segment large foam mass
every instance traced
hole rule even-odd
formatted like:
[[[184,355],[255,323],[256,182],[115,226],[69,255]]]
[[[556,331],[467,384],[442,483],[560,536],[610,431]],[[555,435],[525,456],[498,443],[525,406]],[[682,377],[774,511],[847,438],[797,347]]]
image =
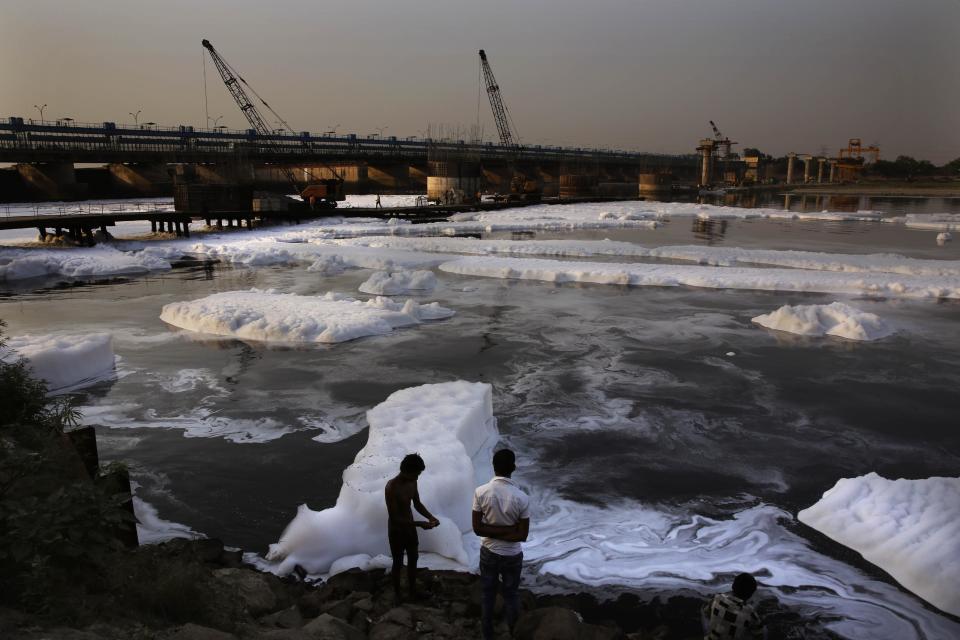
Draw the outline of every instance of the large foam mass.
[[[873,472],[864,476],[841,479],[814,505],[798,513],[799,520],[846,546],[862,554],[864,558],[888,572],[901,584],[940,609],[960,616],[960,478],[935,477],[918,480],[889,480]]]
[[[311,573],[326,573],[340,559],[389,554],[384,488],[387,481],[398,473],[400,461],[407,453],[418,452],[427,465],[419,480],[419,490],[422,501],[441,523],[435,530],[419,530],[421,551],[435,553],[463,564],[469,561],[462,537],[471,530],[471,506],[474,487],[491,476],[489,451],[497,437],[496,421],[493,416],[491,385],[457,381],[409,388],[394,393],[367,413],[369,432],[367,443],[343,474],[343,484],[335,506],[317,512],[302,504],[278,542],[270,547],[267,560],[279,563],[276,568],[280,574],[288,573],[298,564]]]
[[[388,334],[396,328],[419,324],[423,320],[443,319],[454,315],[453,311],[433,303],[420,305],[410,300],[403,304],[380,297],[362,301],[331,293],[320,296],[305,296],[253,289],[248,291],[223,292],[195,300],[168,304],[163,307],[160,318],[169,324],[193,331],[263,341],[323,343],[335,343],[367,336]]]
[[[58,276],[74,278],[93,277],[113,275],[130,275],[172,269],[169,261],[153,252],[146,251],[126,253],[107,246],[98,246],[91,248],[61,249],[0,249],[0,280],[17,280],[48,276]]]
[[[94,334],[24,335],[9,338],[6,345],[11,351],[1,354],[6,361],[11,361],[19,357],[26,358],[34,375],[46,382],[50,391],[59,391],[98,381],[113,373],[115,360],[111,336],[105,333]]]
[[[469,256],[438,265],[441,271],[458,274],[499,278],[537,280],[557,283],[572,282],[642,286],[686,286],[708,288],[813,292],[922,298],[960,298],[960,276],[922,276],[886,273],[851,273],[774,268],[720,267],[683,265],[572,261],[537,259]]]
[[[436,285],[436,278],[432,271],[426,270],[409,271],[405,270],[375,272],[363,283],[359,286],[359,290],[364,293],[380,295],[399,295],[417,291],[424,292],[432,291]]]
[[[808,336],[822,336],[827,335],[860,341],[868,341],[877,340],[891,335],[894,331],[877,315],[865,312],[840,302],[835,302],[828,305],[785,305],[773,312],[752,318],[752,322],[770,329]]]

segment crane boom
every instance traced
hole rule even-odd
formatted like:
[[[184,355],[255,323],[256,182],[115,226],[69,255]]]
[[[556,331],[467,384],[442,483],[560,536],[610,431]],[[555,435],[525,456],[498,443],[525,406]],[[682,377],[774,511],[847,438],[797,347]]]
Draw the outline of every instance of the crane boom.
[[[716,140],[721,140],[723,137],[720,131],[714,122],[714,121],[710,120],[709,122],[712,128]]]
[[[253,129],[272,145],[272,132],[246,92],[242,85],[247,83],[219,54],[207,39],[203,39],[202,44],[208,51],[226,87]],[[293,171],[285,165],[278,166],[297,193],[301,192],[302,188]]]
[[[208,51],[226,87],[252,128],[270,145],[279,152],[279,146],[274,141],[271,130],[244,88],[244,84],[278,120],[288,131],[293,132],[292,128],[220,55],[207,39],[202,39],[202,45]],[[332,191],[341,193],[338,198],[342,199],[342,189],[343,179],[333,167],[325,165],[335,178],[317,181],[309,171],[304,169],[305,174],[310,176],[308,184],[303,185],[304,181],[298,180],[293,170],[280,162],[277,166],[295,190],[306,199],[305,195],[311,188],[310,182],[318,182],[323,184],[322,193],[327,194]]]
[[[500,138],[501,144],[511,146],[518,144],[519,137],[511,126],[507,111],[503,102],[500,91],[488,61],[484,50],[480,50],[479,54],[488,96]]]

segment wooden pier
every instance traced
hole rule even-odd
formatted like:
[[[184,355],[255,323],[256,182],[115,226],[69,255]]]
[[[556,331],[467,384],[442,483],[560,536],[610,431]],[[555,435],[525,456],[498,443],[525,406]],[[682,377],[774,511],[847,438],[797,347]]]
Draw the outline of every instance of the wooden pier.
[[[0,217],[0,230],[36,228],[41,242],[49,236],[66,236],[80,244],[95,245],[94,232],[98,230],[106,236],[110,235],[108,229],[119,222],[134,221],[149,221],[152,232],[172,233],[179,237],[190,237],[190,224],[204,222],[210,229],[249,228],[270,224],[300,224],[305,221],[326,217],[353,218],[398,218],[415,222],[435,222],[447,220],[450,216],[458,213],[492,211],[543,204],[557,205],[590,202],[622,200],[618,198],[587,198],[574,200],[545,199],[541,202],[525,201],[488,202],[457,205],[434,205],[382,208],[362,208],[350,207],[312,210],[300,209],[284,211],[243,211],[183,212],[158,210],[129,212],[102,212],[20,215]]]

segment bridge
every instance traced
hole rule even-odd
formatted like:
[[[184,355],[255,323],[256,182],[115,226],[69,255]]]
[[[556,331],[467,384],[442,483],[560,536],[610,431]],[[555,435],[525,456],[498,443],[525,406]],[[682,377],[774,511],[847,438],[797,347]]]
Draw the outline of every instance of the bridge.
[[[667,170],[693,176],[697,167],[696,156],[677,156],[595,148],[578,148],[543,145],[513,145],[415,137],[335,135],[280,131],[266,137],[252,130],[207,129],[184,125],[170,127],[153,124],[81,123],[70,120],[41,121],[12,117],[0,119],[0,162],[17,165],[11,169],[0,169],[0,199],[8,202],[23,199],[64,199],[172,194],[169,164],[200,164],[211,181],[228,180],[217,167],[250,167],[256,184],[265,189],[285,182],[279,166],[309,170],[319,178],[334,170],[344,178],[347,192],[422,192],[425,188],[428,156],[469,157],[482,165],[485,185],[498,189],[509,185],[511,167],[525,166],[547,185],[558,182],[560,173],[593,172],[600,183],[636,185],[639,173]],[[106,165],[98,168],[75,168],[76,164]]]

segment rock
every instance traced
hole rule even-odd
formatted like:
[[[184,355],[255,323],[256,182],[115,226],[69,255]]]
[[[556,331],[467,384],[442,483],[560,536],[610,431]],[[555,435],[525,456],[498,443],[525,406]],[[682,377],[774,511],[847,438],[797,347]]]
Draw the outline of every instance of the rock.
[[[303,618],[297,606],[294,605],[287,608],[260,618],[259,623],[265,626],[286,629],[300,628],[303,624]]]
[[[237,640],[235,635],[218,630],[189,623],[178,628],[169,638],[169,640]]]
[[[324,585],[318,589],[313,589],[303,594],[299,599],[297,603],[299,609],[304,617],[313,618],[320,615],[322,606],[329,601],[333,591],[328,585]]]
[[[368,596],[362,599],[352,602],[355,609],[363,612],[369,615],[374,609],[374,605],[372,597],[368,595]]]
[[[277,629],[257,633],[259,634],[246,637],[255,638],[259,640],[313,640],[314,637],[302,629]]]
[[[213,571],[214,577],[228,588],[234,591],[248,613],[254,617],[275,611],[278,607],[278,599],[274,591],[271,582],[272,577],[252,570],[225,568]]]
[[[368,636],[369,640],[412,640],[418,636],[413,630],[391,622],[378,622],[372,627]]]
[[[623,632],[618,628],[584,624],[576,612],[562,607],[547,607],[533,610],[521,616],[514,630],[514,637],[518,640],[618,640],[624,638]]]
[[[359,592],[373,592],[379,579],[384,574],[383,570],[365,571],[355,568],[330,577],[326,583],[336,590],[348,593]]]
[[[355,611],[349,622],[353,626],[360,630],[365,634],[368,634],[371,626],[371,618],[367,613],[360,610],[355,610]]]
[[[242,557],[242,550],[236,549],[238,550],[223,550],[220,555],[218,561],[223,566],[229,568],[239,568],[243,566]]]
[[[202,561],[208,563],[219,562],[221,556],[224,552],[223,544],[221,540],[214,538],[202,538],[190,541],[190,546],[197,558]]]
[[[303,627],[303,631],[307,633],[309,637],[315,640],[366,640],[364,633],[344,621],[329,614],[321,614],[319,617],[309,622]]]
[[[354,610],[353,603],[346,599],[341,600],[337,600],[326,604],[321,607],[321,613],[328,614],[343,620],[349,620]]]
[[[385,613],[377,622],[380,623],[390,623],[410,629],[414,627],[414,620],[411,611],[403,607],[395,607]]]

